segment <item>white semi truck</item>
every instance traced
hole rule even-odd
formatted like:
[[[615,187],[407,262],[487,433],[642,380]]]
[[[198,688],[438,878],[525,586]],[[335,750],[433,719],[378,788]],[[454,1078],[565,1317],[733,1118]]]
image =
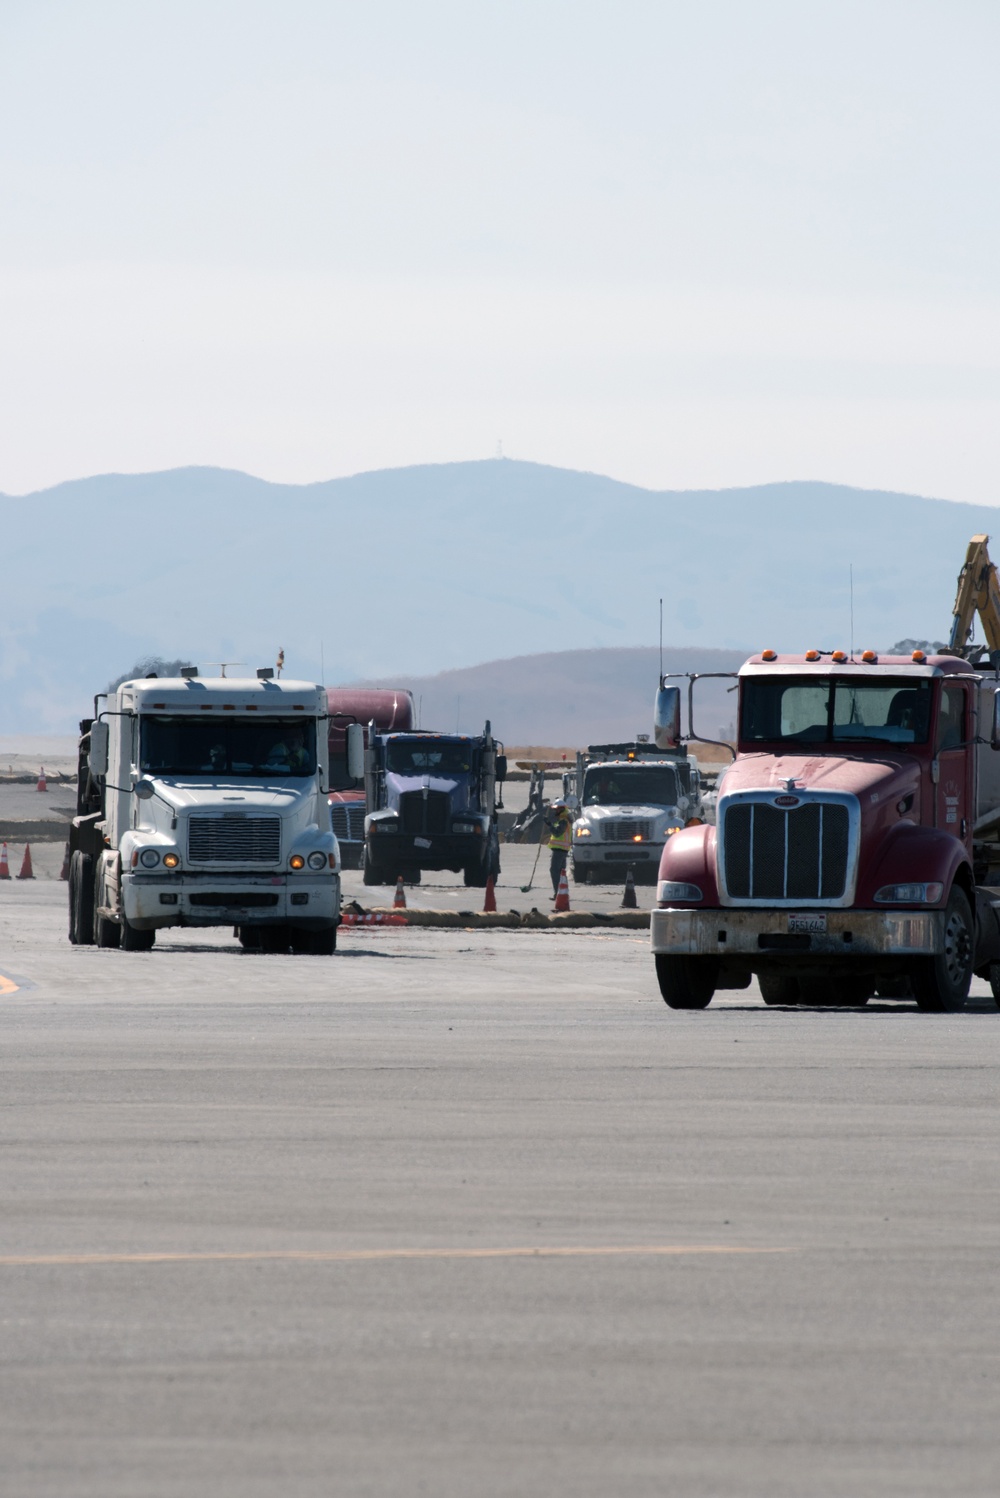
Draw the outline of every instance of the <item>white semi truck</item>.
[[[81,723],[77,814],[71,828],[69,884],[69,941],[135,951],[150,950],[160,928],[231,926],[247,950],[333,953],[340,916],[340,861],[327,798],[327,700],[322,687],[261,672],[253,679],[201,678],[193,668],[176,679],[139,678],[123,683],[111,699],[96,698],[94,717]],[[358,729],[347,745],[360,775],[363,767],[363,737]]]
[[[577,756],[576,776],[579,805],[572,831],[572,874],[575,882],[623,882],[630,867],[636,882],[654,883],[666,837],[702,813],[700,773],[697,762],[685,749],[665,751],[639,739],[634,743],[593,745]]]

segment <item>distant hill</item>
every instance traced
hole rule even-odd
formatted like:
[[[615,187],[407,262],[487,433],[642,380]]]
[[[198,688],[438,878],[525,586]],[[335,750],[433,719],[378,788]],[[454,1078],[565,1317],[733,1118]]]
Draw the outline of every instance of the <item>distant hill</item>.
[[[655,647],[554,652],[501,660],[422,677],[395,676],[365,683],[410,688],[417,702],[419,726],[450,731],[475,732],[490,718],[494,733],[511,745],[583,746],[588,743],[624,740],[640,733],[651,733],[653,700],[658,681],[659,653]],[[734,714],[733,699],[725,694],[731,682],[706,681],[696,686],[695,729],[710,737],[728,737]],[[664,669],[670,672],[728,672],[737,670],[750,652],[669,648],[664,651]],[[683,725],[687,728],[686,700]]]
[[[272,662],[283,645],[289,674],[328,681],[440,672],[522,655],[651,645],[657,636],[657,599],[664,598],[664,634],[677,647],[827,647],[850,643],[849,565],[854,564],[855,641],[880,647],[904,637],[936,638],[946,634],[957,572],[970,535],[995,523],[995,509],[805,481],[721,491],[648,491],[600,476],[502,459],[373,472],[306,486],[270,484],[240,473],[204,468],[83,479],[19,498],[1,497],[0,732],[69,730],[97,691],[146,653],[202,661],[243,660],[249,668]]]

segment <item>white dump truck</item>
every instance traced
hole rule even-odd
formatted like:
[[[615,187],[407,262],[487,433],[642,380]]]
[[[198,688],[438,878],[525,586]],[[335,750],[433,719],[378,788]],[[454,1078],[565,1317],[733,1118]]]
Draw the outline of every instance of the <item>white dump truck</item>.
[[[202,678],[193,667],[177,679],[149,678],[123,682],[112,698],[95,698],[94,717],[81,723],[77,814],[70,830],[69,941],[139,951],[152,948],[157,930],[166,927],[232,926],[245,949],[332,954],[340,917],[340,861],[327,798],[327,699],[322,687],[306,682],[274,679],[269,670],[252,679]],[[363,742],[358,728],[347,747],[363,773]]]
[[[670,753],[640,740],[633,743],[593,745],[577,757],[577,795],[580,803],[572,838],[572,875],[575,882],[624,882],[630,866],[636,882],[655,883],[660,856],[667,837],[701,812],[701,782],[697,761],[682,750]]]

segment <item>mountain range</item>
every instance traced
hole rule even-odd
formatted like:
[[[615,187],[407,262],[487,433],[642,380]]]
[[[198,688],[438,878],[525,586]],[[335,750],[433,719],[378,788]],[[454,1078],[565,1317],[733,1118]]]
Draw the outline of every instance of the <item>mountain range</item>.
[[[938,638],[947,633],[956,576],[971,534],[990,529],[996,510],[929,498],[808,481],[717,491],[650,491],[594,474],[500,459],[371,472],[309,485],[279,485],[233,471],[203,468],[79,479],[24,496],[1,496],[0,732],[69,731],[99,690],[145,654],[264,666],[284,648],[287,674],[334,683],[390,677],[399,680],[542,654],[648,647],[657,639],[659,599],[668,649],[712,647],[738,653],[768,645],[786,649],[850,645],[852,596],[855,643],[883,647],[904,636]],[[539,716],[537,731],[526,718],[517,737],[551,742]]]

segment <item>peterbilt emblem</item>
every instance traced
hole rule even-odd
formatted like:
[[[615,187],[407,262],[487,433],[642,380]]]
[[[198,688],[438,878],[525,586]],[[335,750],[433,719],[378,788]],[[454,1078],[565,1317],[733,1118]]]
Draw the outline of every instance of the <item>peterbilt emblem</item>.
[[[775,797],[774,801],[774,805],[778,807],[792,807],[800,804],[800,798],[793,795],[786,794]]]

